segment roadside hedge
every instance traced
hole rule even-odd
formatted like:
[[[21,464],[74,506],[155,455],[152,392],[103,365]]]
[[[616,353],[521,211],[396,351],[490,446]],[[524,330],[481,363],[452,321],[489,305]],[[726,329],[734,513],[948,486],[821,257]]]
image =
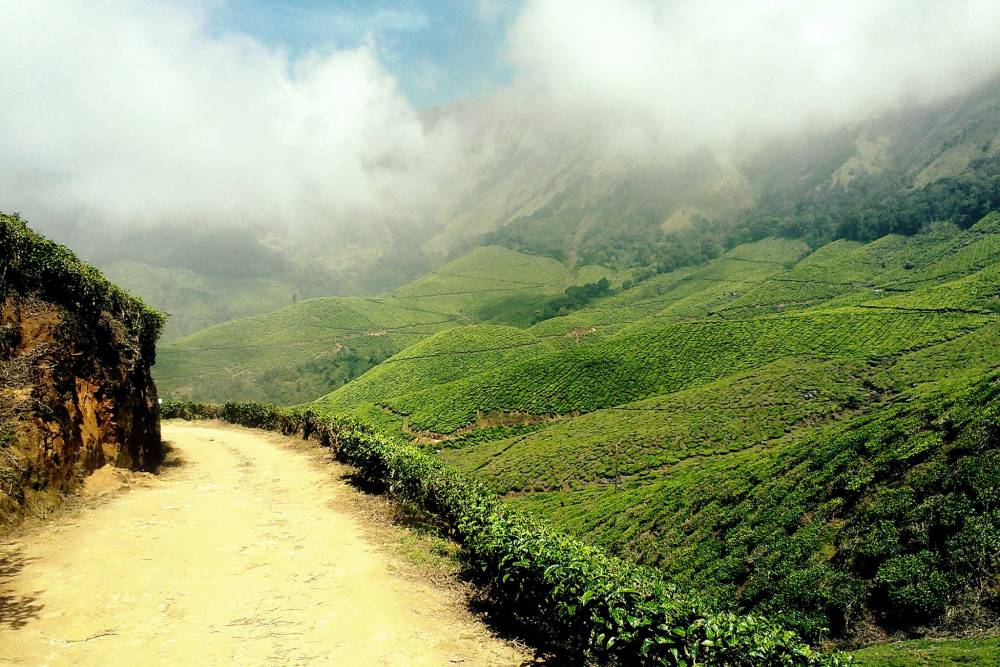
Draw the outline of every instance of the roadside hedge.
[[[9,285],[19,290],[36,292],[55,302],[72,308],[82,315],[90,315],[96,318],[105,312],[121,322],[138,343],[147,359],[154,359],[155,344],[166,317],[111,283],[94,267],[79,260],[72,251],[32,231],[19,216],[0,213],[0,287],[5,288]]]
[[[503,610],[531,625],[554,645],[574,656],[623,665],[722,665],[734,667],[793,666],[837,667],[854,663],[848,655],[822,654],[801,641],[797,635],[762,617],[715,611],[674,589],[658,572],[616,558],[546,526],[542,521],[506,506],[498,496],[479,483],[411,445],[381,434],[359,421],[322,418],[312,411],[251,403],[232,402],[219,406],[185,402],[166,402],[160,407],[163,418],[212,419],[314,439],[332,450],[337,459],[356,468],[362,481],[401,500],[409,501],[436,516],[462,548],[461,555],[465,568]]]

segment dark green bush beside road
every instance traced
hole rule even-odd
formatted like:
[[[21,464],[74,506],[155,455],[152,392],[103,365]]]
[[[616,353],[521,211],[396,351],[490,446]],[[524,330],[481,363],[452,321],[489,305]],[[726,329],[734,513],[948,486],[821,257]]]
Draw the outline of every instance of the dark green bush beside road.
[[[228,403],[222,406],[168,402],[162,405],[163,418],[219,418],[232,423],[315,439],[332,448],[338,459],[357,468],[358,476],[368,484],[432,513],[462,546],[462,555],[467,572],[487,588],[493,600],[518,619],[529,623],[561,649],[571,654],[626,665],[721,665],[753,667],[765,665],[846,665],[850,658],[820,654],[789,631],[762,617],[715,612],[671,588],[656,572],[613,557],[549,528],[530,516],[506,507],[496,494],[411,445],[389,438],[358,422],[321,418],[311,411],[247,403]]]

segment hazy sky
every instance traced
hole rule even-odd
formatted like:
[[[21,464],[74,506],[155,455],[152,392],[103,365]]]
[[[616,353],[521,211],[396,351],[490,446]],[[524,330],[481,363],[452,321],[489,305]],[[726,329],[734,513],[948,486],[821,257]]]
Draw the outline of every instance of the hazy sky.
[[[677,0],[384,0],[380,2],[293,0],[0,0],[0,208],[48,219],[89,220],[94,224],[360,222],[375,216],[416,215],[468,167],[462,162],[463,146],[474,138],[460,120],[427,126],[421,112],[427,105],[469,95],[503,98],[505,105],[480,105],[496,114],[512,108],[533,127],[572,127],[597,138],[626,139],[664,151],[855,121],[902,104],[931,101],[973,87],[998,73],[1000,5],[996,0],[683,1]]]

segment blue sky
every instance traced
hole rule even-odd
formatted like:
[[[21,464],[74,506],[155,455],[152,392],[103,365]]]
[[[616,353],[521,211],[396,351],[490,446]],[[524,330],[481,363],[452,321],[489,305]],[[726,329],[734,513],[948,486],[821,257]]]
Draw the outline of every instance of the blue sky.
[[[294,56],[313,49],[356,47],[370,37],[374,39],[383,63],[398,78],[400,87],[416,106],[427,107],[460,97],[479,94],[510,81],[512,72],[506,60],[504,34],[522,0],[227,0],[218,4],[211,15],[215,30],[244,32],[269,45],[281,46]]]

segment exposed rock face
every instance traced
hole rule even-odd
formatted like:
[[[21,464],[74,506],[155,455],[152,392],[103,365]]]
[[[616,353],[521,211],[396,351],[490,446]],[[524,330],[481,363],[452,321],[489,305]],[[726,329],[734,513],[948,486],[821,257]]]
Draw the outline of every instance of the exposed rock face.
[[[8,238],[12,229],[30,236],[15,236],[12,245],[0,248],[0,429],[0,525],[13,523],[25,509],[40,511],[57,499],[58,493],[72,489],[86,475],[107,463],[136,470],[150,470],[162,461],[157,395],[150,371],[153,361],[155,333],[142,319],[148,311],[102,279],[68,252],[13,224],[20,221],[0,216]],[[46,275],[32,275],[32,263],[47,255],[36,252],[40,244],[43,251],[62,250],[57,268],[71,271],[69,285],[49,285],[37,281]],[[75,289],[72,278],[79,270],[86,290]]]

